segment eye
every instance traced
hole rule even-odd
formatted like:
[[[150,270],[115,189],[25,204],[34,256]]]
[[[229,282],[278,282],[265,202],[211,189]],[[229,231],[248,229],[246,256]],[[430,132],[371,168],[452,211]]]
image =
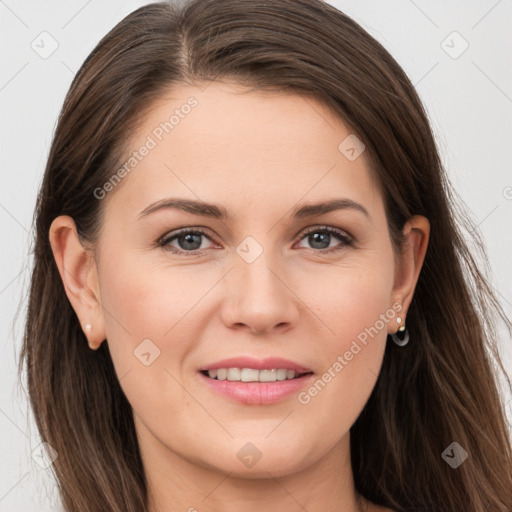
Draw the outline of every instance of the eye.
[[[312,245],[312,249],[327,253],[339,250],[347,246],[353,246],[354,242],[353,238],[342,230],[328,226],[312,227],[298,239],[300,241],[306,238]],[[197,228],[192,229],[188,228],[164,236],[158,241],[158,245],[177,254],[182,254],[197,255],[202,254],[205,249],[202,245],[202,237],[212,240],[204,230]],[[337,239],[343,243],[333,247],[329,247],[333,237]],[[176,240],[178,247],[170,244]]]
[[[158,242],[159,245],[168,249],[172,252],[179,253],[185,253],[194,255],[202,253],[201,244],[201,237],[211,238],[203,230],[195,228],[196,229],[184,229],[176,233],[167,235],[161,238]],[[170,243],[175,240],[178,242],[178,248],[171,246]]]
[[[313,250],[319,250],[322,252],[328,253],[339,250],[346,246],[353,246],[354,242],[353,238],[340,229],[335,228],[328,226],[323,226],[319,227],[310,228],[306,233],[301,236],[300,240],[306,239],[312,246]],[[329,247],[333,237],[341,241],[342,243],[333,247]]]

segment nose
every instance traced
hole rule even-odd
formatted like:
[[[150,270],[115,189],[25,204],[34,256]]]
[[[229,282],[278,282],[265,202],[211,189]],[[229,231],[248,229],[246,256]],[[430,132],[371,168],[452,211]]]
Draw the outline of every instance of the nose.
[[[223,304],[221,317],[225,325],[232,329],[247,330],[256,335],[266,335],[277,329],[281,333],[289,329],[297,323],[300,313],[300,301],[296,293],[289,284],[289,274],[278,265],[269,263],[264,251],[257,260],[251,263],[239,260],[225,279],[225,299]]]

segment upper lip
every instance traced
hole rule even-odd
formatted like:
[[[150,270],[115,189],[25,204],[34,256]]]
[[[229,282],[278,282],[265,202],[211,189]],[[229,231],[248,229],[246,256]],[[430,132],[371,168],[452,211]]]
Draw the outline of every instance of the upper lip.
[[[312,370],[291,360],[278,357],[269,357],[262,359],[258,359],[248,356],[240,356],[221,360],[204,366],[200,368],[200,371],[212,370],[222,368],[248,368],[261,370],[268,369],[286,369],[293,370],[300,374],[312,372]]]

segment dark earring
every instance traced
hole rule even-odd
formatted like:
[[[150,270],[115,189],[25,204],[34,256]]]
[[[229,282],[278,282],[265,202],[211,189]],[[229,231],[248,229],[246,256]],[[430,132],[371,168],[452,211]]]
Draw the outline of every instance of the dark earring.
[[[400,326],[397,332],[391,335],[392,338],[394,343],[399,346],[404,346],[408,344],[409,340],[409,333],[405,326],[405,322],[402,326],[401,324],[402,320],[399,316],[397,320],[397,322]]]

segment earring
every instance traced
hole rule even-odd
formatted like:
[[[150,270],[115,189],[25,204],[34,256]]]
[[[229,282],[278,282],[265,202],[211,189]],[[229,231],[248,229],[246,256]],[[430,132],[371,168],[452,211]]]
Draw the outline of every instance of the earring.
[[[398,329],[397,333],[391,334],[394,343],[399,346],[406,346],[409,341],[409,333],[406,328],[404,322],[404,325],[400,325],[402,321],[401,317],[397,317],[397,322],[400,326]],[[398,335],[400,332],[400,336]],[[401,335],[403,332],[403,336]]]
[[[101,343],[96,346],[95,345],[92,341],[88,341],[89,346],[91,350],[96,350],[100,347]],[[88,323],[85,325],[85,329],[88,334],[92,331],[92,325]]]

